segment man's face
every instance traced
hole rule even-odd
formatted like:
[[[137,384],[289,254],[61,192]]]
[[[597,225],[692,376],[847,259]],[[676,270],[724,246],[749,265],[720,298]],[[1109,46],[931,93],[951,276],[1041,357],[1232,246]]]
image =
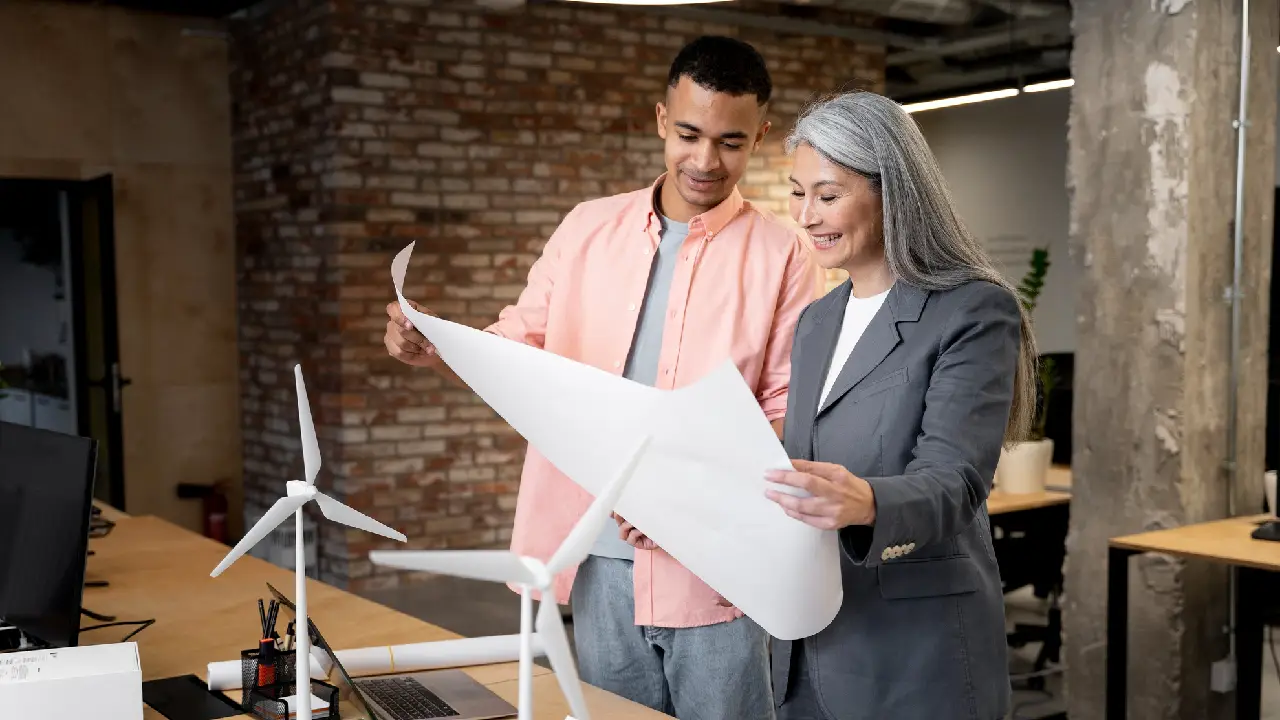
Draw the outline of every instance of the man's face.
[[[700,213],[717,205],[728,197],[744,173],[751,155],[760,145],[769,128],[769,123],[763,121],[764,109],[758,105],[757,98],[750,94],[738,96],[715,92],[698,85],[687,77],[681,77],[676,87],[667,89],[667,102],[656,106],[658,133],[665,141],[664,152],[668,183],[676,189],[681,199]]]

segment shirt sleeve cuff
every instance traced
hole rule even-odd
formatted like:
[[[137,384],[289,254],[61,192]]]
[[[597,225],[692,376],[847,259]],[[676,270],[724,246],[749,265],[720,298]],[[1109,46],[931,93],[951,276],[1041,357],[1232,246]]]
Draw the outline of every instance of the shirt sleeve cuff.
[[[771,422],[785,416],[787,404],[786,396],[785,394],[778,398],[770,398],[760,403],[761,408],[766,418]]]
[[[901,497],[895,483],[882,478],[864,478],[872,488],[875,505],[875,520],[872,526],[849,526],[838,530],[839,543],[842,551],[854,565],[869,567],[876,567],[886,561],[904,554],[914,548],[909,539],[902,536],[907,532],[900,522]]]

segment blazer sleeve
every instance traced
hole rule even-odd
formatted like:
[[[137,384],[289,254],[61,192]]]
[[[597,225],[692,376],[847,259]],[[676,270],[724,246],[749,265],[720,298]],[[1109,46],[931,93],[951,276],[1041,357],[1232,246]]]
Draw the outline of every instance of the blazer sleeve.
[[[987,283],[974,283],[973,290],[965,293],[941,335],[939,353],[930,377],[920,431],[911,461],[901,475],[864,478],[873,489],[876,512],[874,526],[849,526],[839,531],[841,548],[854,563],[871,567],[879,565],[886,547],[908,544],[923,546],[954,536],[970,525],[987,498],[1011,408],[1021,339],[1020,316],[1016,298],[1005,288]]]

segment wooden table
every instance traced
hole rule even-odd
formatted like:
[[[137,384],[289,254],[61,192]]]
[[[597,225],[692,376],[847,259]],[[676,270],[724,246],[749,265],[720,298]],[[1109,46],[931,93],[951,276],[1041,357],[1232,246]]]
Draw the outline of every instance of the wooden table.
[[[1280,572],[1280,543],[1253,539],[1250,535],[1263,521],[1276,519],[1268,514],[1207,522],[1113,538],[1109,542],[1106,673],[1106,718],[1120,720],[1125,718],[1127,695],[1127,667],[1129,559],[1136,554],[1152,552],[1225,564],[1230,566],[1236,577],[1235,610],[1235,636],[1237,670],[1236,699],[1236,717],[1257,719],[1261,712],[1261,682],[1262,672],[1264,587],[1274,573]]]
[[[240,651],[255,646],[259,633],[257,598],[270,599],[267,581],[291,598],[295,580],[294,573],[246,554],[218,578],[208,576],[230,548],[155,517],[116,516],[115,529],[106,537],[89,541],[95,554],[88,559],[86,580],[107,580],[108,588],[85,588],[82,605],[91,611],[117,616],[119,621],[155,619],[155,623],[130,639],[138,644],[144,681],[191,673],[203,679],[209,662],[238,660]],[[308,614],[335,649],[442,640],[459,637],[443,629],[312,579],[308,585]],[[668,717],[584,683],[583,690],[594,717],[641,720]],[[534,666],[534,718],[562,720],[570,713],[554,675],[544,667]],[[513,704],[518,700],[517,662],[466,668],[466,672]],[[81,633],[80,645],[117,642],[134,628],[112,626]],[[158,712],[146,707],[145,720],[164,720]],[[98,623],[87,619],[84,626]]]
[[[1069,504],[1071,499],[1070,493],[1058,491],[1048,490],[1032,493],[1025,493],[1011,494],[996,490],[988,496],[987,505],[989,515],[997,515],[1045,508]]]
[[[1045,481],[1045,489],[1040,492],[1011,494],[996,488],[989,494],[987,504],[989,515],[1011,513],[1069,504],[1071,500],[1072,474],[1068,466],[1054,465],[1049,468]]]

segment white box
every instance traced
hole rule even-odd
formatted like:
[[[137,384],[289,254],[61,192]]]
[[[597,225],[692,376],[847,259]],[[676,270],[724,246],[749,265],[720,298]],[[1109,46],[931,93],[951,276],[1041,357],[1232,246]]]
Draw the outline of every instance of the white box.
[[[27,718],[47,720],[143,720],[141,667],[136,643],[127,642],[0,654],[0,718]]]

